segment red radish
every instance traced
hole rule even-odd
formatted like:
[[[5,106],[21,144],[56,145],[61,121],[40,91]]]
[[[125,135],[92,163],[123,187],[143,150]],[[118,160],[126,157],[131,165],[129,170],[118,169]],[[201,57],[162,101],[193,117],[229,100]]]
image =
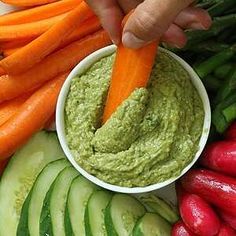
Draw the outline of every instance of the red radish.
[[[216,142],[208,146],[203,153],[202,157],[201,157],[200,161],[202,165],[211,169],[214,170],[236,177],[236,140],[234,141],[222,141]]]
[[[219,234],[218,232],[217,236],[236,236],[236,234],[234,230],[228,225],[224,223],[222,223],[220,229]]]
[[[221,217],[222,217],[224,221],[228,223],[232,228],[236,230],[236,215],[233,215],[224,211],[220,210],[219,209],[219,213]]]
[[[195,194],[193,194],[186,192],[180,185],[178,186],[177,187],[177,194],[179,202],[179,206],[180,214],[183,220],[183,221],[191,231],[198,235],[205,236],[212,236],[216,235],[219,231],[220,227],[220,222],[218,217],[209,204],[203,199]]]
[[[194,170],[190,170],[187,174],[182,177],[181,181],[182,185],[187,191],[200,196],[209,202],[226,211],[236,216],[236,179],[231,177],[225,176],[219,173],[208,170],[202,169],[196,169]]]
[[[195,234],[190,231],[184,223],[183,221],[180,221],[176,223],[175,224],[172,229],[171,236],[195,236]]]
[[[225,135],[226,137],[226,139],[232,140],[236,140],[236,122],[234,122],[227,130]]]

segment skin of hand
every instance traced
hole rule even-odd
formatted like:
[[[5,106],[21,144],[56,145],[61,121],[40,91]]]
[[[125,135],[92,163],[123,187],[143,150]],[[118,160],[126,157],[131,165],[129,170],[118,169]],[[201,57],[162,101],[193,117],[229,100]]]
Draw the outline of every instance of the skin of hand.
[[[104,28],[109,34],[112,40],[115,44],[119,44],[121,39],[125,47],[134,48],[139,48],[150,42],[158,39],[169,44],[172,47],[183,48],[187,41],[184,31],[186,29],[207,30],[211,25],[212,21],[207,11],[193,6],[194,0],[114,0],[86,0],[89,6],[94,10],[95,14],[99,17]],[[134,11],[130,17],[122,30],[120,25],[125,14],[132,10],[133,8]]]

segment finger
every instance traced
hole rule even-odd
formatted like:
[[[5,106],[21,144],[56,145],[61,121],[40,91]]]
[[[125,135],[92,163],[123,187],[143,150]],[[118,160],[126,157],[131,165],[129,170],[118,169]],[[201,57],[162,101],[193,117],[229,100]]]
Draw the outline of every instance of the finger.
[[[207,11],[204,10],[200,8],[192,7],[187,7],[179,13],[174,22],[177,25],[184,29],[190,29],[207,30],[211,26],[212,22],[211,18]]]
[[[120,6],[123,10],[125,14],[127,13],[138,6],[139,4],[143,2],[143,0],[118,0],[118,2]]]
[[[146,43],[154,40],[161,37],[162,35],[169,27],[181,10],[187,7],[194,0],[164,0],[166,1],[160,0],[146,0],[138,6],[128,20],[124,28],[122,40],[124,45],[128,47],[134,48],[138,48],[142,46]]]
[[[116,0],[85,0],[99,18],[103,27],[109,34],[112,40],[115,44],[119,44],[121,36],[121,22],[123,18],[123,13],[121,9]]]
[[[161,41],[166,43],[170,45],[172,47],[180,48],[184,47],[187,41],[187,38],[183,30],[178,26],[174,24],[172,24],[164,34],[161,39]]]

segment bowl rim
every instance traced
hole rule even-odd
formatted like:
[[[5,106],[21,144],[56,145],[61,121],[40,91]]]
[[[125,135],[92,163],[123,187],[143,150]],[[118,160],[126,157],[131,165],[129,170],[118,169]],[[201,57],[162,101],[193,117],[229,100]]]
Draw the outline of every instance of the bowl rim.
[[[64,152],[66,156],[71,163],[75,168],[82,175],[87,179],[97,185],[108,190],[116,192],[133,194],[150,192],[164,187],[172,183],[178,179],[183,175],[193,166],[200,156],[207,142],[209,134],[211,122],[211,111],[209,99],[205,88],[201,80],[192,67],[181,58],[168,50],[160,47],[158,51],[165,52],[180,63],[183,68],[189,73],[190,77],[192,83],[196,89],[202,101],[205,114],[203,127],[201,137],[199,141],[199,148],[192,161],[182,170],[181,174],[176,177],[171,178],[162,182],[142,187],[124,187],[111,184],[105,182],[94,176],[90,174],[81,167],[75,160],[67,144],[65,132],[64,113],[65,102],[69,91],[71,82],[74,77],[80,75],[85,71],[93,64],[102,58],[110,55],[116,51],[116,45],[111,45],[98,50],[88,56],[79,63],[71,72],[67,78],[60,92],[57,103],[56,110],[56,128],[58,136],[59,141]]]

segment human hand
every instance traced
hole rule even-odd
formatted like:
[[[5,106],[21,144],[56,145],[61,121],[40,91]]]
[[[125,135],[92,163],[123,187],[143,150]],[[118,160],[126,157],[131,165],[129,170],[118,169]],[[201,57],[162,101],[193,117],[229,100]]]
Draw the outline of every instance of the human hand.
[[[211,18],[205,10],[190,5],[195,1],[193,0],[118,0],[85,0],[91,7],[100,19],[103,26],[108,32],[111,38],[115,44],[119,44],[121,38],[124,45],[131,48],[138,48],[143,46],[148,43],[157,39],[167,43],[171,46],[181,48],[186,44],[187,40],[184,31],[186,29],[196,29],[205,30],[209,28],[211,24]],[[126,23],[122,33],[121,24],[124,15],[134,8],[136,8]]]

